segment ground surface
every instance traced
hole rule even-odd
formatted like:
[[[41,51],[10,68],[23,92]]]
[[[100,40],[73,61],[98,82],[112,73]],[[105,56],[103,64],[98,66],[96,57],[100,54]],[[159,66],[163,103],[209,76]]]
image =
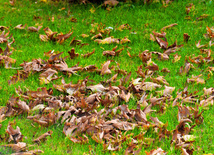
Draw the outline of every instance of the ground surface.
[[[0,0],[0,49],[0,98],[0,153],[7,154],[22,151],[28,151],[38,149],[45,154],[122,154],[126,153],[155,154],[155,152],[173,154],[203,154],[214,153],[213,134],[214,130],[213,126],[214,118],[213,98],[214,94],[213,81],[214,19],[213,0],[175,1],[163,6],[163,3],[153,3],[148,5],[138,4],[119,3],[116,7],[110,8],[102,6],[85,5],[32,1],[25,0],[12,2]],[[44,137],[37,138],[45,133]]]

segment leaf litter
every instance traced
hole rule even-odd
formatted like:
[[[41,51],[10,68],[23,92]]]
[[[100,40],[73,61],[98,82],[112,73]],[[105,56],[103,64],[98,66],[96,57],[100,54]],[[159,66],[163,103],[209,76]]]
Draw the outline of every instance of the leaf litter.
[[[213,104],[214,88],[203,88],[204,93],[200,99],[197,95],[188,93],[187,87],[194,83],[203,85],[207,82],[202,78],[202,74],[188,78],[186,82],[187,86],[184,90],[180,92],[174,87],[164,79],[164,76],[158,75],[159,67],[154,61],[157,54],[159,61],[165,61],[170,59],[170,55],[174,53],[174,64],[181,59],[176,52],[184,45],[177,45],[177,40],[170,46],[167,40],[165,30],[179,25],[176,23],[161,28],[161,33],[153,31],[150,35],[150,40],[156,41],[162,50],[162,52],[145,50],[137,55],[143,64],[136,69],[137,77],[130,80],[130,76],[134,71],[129,73],[120,69],[118,65],[113,67],[113,60],[108,60],[99,67],[93,64],[86,66],[79,66],[79,64],[72,66],[68,66],[66,62],[66,58],[75,59],[80,56],[73,47],[68,53],[68,56],[61,58],[63,52],[50,51],[43,54],[49,57],[47,60],[37,59],[20,64],[23,70],[17,70],[17,74],[14,74],[8,82],[10,84],[27,79],[31,75],[39,72],[40,84],[45,84],[50,83],[54,80],[61,79],[61,84],[53,84],[53,88],[48,89],[45,87],[38,88],[36,91],[16,89],[16,96],[11,96],[6,106],[0,109],[0,123],[7,117],[22,115],[33,122],[43,127],[48,127],[54,124],[60,124],[64,125],[62,133],[74,143],[84,144],[89,142],[89,137],[93,139],[95,142],[103,145],[104,151],[116,151],[123,150],[123,143],[126,142],[125,154],[139,154],[142,148],[149,148],[155,140],[160,141],[165,138],[171,140],[171,145],[180,150],[184,154],[192,154],[196,149],[193,144],[195,140],[195,136],[191,134],[193,129],[196,125],[203,123],[203,111],[199,111],[199,107],[206,107]],[[106,35],[110,35],[111,29],[104,29],[102,24],[93,24],[90,34],[82,34],[82,37],[86,37],[94,35],[90,38],[99,44],[118,44],[111,50],[103,51],[103,56],[118,56],[124,49],[124,47],[116,51],[119,44],[127,44],[131,43],[127,36],[121,39]],[[12,123],[9,123],[6,132],[8,135],[7,139],[10,144],[1,145],[4,147],[9,147],[17,153],[35,154],[44,152],[40,150],[35,150],[27,151],[27,144],[23,140],[23,136],[18,125],[15,130]],[[189,56],[184,65],[179,68],[178,73],[183,74],[189,74],[195,64],[211,63],[213,60],[211,56],[211,50],[203,49],[209,44],[201,45],[201,39],[195,46],[208,56]],[[8,42],[12,37],[8,28],[1,26],[0,43],[6,44],[7,48],[3,51],[0,47],[0,63],[5,65],[5,68],[12,68],[11,65],[16,60],[9,57],[12,53],[10,50],[12,44],[15,40]],[[59,72],[68,76],[72,75],[76,76],[82,72],[87,73],[95,72],[101,75],[110,74],[112,78],[93,84],[88,84],[90,76],[80,80],[75,84],[71,83],[65,83],[64,78],[56,76]],[[156,117],[151,117],[152,113],[164,113],[166,109],[170,105],[178,108],[177,125],[173,130],[166,130],[167,122],[162,122]],[[41,41],[55,41],[61,44],[74,33],[69,31],[65,34],[52,31],[49,27],[43,29],[45,33],[39,35]],[[47,137],[52,135],[53,131],[49,131],[31,141],[39,144],[45,141]],[[149,155],[162,154],[168,154],[161,147],[144,152]],[[211,40],[213,40],[213,28],[206,27],[207,33],[203,35]],[[74,37],[69,45],[86,45]],[[28,27],[28,31],[38,32],[43,26]],[[128,24],[122,24],[117,30],[122,31],[125,29],[132,30]],[[150,129],[153,133],[157,133],[157,138],[153,139],[146,136]],[[110,1],[105,1],[104,5],[114,6],[119,3],[114,0]],[[136,101],[136,108],[129,108],[128,103],[135,98]],[[132,131],[137,128],[143,130],[135,136],[127,131]],[[88,58],[96,52],[94,51],[81,55],[82,58]],[[191,4],[185,8],[188,15],[194,5]],[[13,29],[25,29],[26,25],[20,24]],[[190,37],[186,32],[183,36],[186,44]],[[116,86],[116,81],[118,81],[118,74],[123,76],[120,80],[120,84]],[[53,91],[58,91],[62,94],[58,96],[53,96]],[[196,108],[186,106],[186,103],[194,104]],[[169,73],[168,68],[164,68],[160,71]],[[200,20],[206,16],[199,16]],[[127,49],[127,51],[131,59],[132,57]],[[157,106],[160,110],[154,110]],[[209,72],[214,71],[211,67]],[[178,95],[174,97],[175,93]]]

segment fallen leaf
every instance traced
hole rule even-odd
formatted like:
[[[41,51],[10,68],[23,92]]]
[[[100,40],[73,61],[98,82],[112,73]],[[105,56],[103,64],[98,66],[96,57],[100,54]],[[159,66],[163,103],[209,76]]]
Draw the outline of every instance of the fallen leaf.
[[[77,22],[77,19],[73,17],[72,17],[68,20],[71,22]]]
[[[111,7],[116,6],[119,2],[116,0],[105,0],[104,3],[105,6],[107,6],[107,5]]]
[[[19,30],[24,29],[26,29],[24,28],[28,25],[27,24],[23,25],[24,24],[20,24],[16,26],[15,25],[14,29],[21,29]]]
[[[162,86],[156,83],[150,82],[143,82],[142,89],[145,90],[150,90],[151,91],[157,89],[157,88],[161,88]]]
[[[188,84],[189,83],[192,82],[196,82],[198,84],[205,84],[205,80],[198,77],[202,76],[202,74],[201,74],[197,76],[192,75],[192,77],[187,79]]]
[[[199,40],[197,44],[196,42],[196,47],[199,48],[206,47],[207,45],[208,44],[202,45],[200,44],[201,40]]]
[[[110,44],[115,43],[119,44],[120,42],[120,40],[112,37],[109,37],[102,40],[100,39],[95,39],[94,41],[99,43],[100,44]]]
[[[94,48],[92,52],[89,52],[83,55],[82,53],[81,56],[85,57],[83,58],[88,58],[90,56],[95,53],[95,49]]]
[[[163,40],[158,37],[156,37],[156,40],[159,45],[162,49],[167,49],[168,47],[168,42],[167,42]]]
[[[102,67],[101,71],[101,75],[107,74],[111,74],[112,73],[110,69],[109,70],[110,61],[109,60],[103,64]]]
[[[162,77],[164,76],[159,76],[155,78],[152,78],[151,76],[151,78],[154,83],[163,84],[168,86],[170,84]]]
[[[82,37],[85,38],[89,37],[89,35],[85,34],[81,34]]]
[[[184,42],[188,42],[190,37],[187,33],[185,33],[183,34]]]
[[[124,38],[120,40],[120,44],[128,43],[132,42],[126,37],[124,37]]]
[[[164,85],[165,89],[161,91],[155,91],[158,93],[162,95],[171,95],[172,93],[175,89],[175,87],[171,87],[165,86]]]
[[[62,43],[67,39],[74,33],[69,31],[67,34],[62,34],[62,33],[57,35],[56,40],[58,41],[56,42]]]
[[[174,24],[171,24],[162,28],[161,31],[162,32],[166,29],[179,25],[176,23],[172,23]]]
[[[49,39],[47,35],[44,35],[40,34],[39,37],[41,40],[42,41],[47,42]]]
[[[77,53],[75,53],[75,49],[73,48],[69,51],[68,51],[70,58],[70,59],[74,59],[74,58],[79,56],[79,54]]]
[[[6,131],[9,135],[10,139],[9,137],[9,143],[12,139],[14,143],[16,143],[22,140],[23,136],[20,131],[20,128],[17,126],[15,130],[13,128],[11,123],[9,123]]]
[[[13,150],[17,152],[25,151],[26,149],[26,145],[27,147],[26,143],[22,142],[18,142],[17,144],[9,144],[3,145],[1,146],[9,147]]]
[[[37,154],[35,155],[42,153],[44,153],[44,151],[40,150],[32,150],[25,152],[13,153],[10,155],[34,155]]]
[[[195,6],[193,5],[195,4],[191,3],[186,7],[186,14],[188,15],[193,7]]]
[[[38,32],[42,27],[43,26],[38,26],[38,28],[34,27],[28,27],[28,30],[34,32]]]
[[[144,62],[146,63],[147,61],[151,59],[152,55],[151,51],[149,54],[149,50],[147,50],[143,51],[143,52],[139,54],[139,58]]]
[[[43,134],[37,138],[33,140],[35,143],[39,143],[46,140],[47,136],[52,136],[50,135],[54,132],[53,131],[49,131]]]

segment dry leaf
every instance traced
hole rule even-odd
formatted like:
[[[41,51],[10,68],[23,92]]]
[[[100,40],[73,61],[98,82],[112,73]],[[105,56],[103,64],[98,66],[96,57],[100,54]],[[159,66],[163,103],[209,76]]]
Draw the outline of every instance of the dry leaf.
[[[20,24],[15,27],[13,28],[16,29],[21,29],[19,30],[24,29],[26,29],[24,28],[28,25],[27,24],[23,25],[24,24]]]
[[[23,136],[20,131],[20,128],[17,126],[15,130],[13,128],[11,123],[9,123],[9,124],[6,131],[9,135],[10,139],[9,137],[9,143],[12,139],[14,143],[16,143],[22,140]]]
[[[172,23],[174,24],[171,24],[162,28],[161,31],[162,32],[166,29],[173,27],[179,24],[175,23]]]
[[[39,143],[43,141],[45,141],[47,136],[52,136],[50,135],[54,132],[53,131],[49,131],[45,133],[40,136],[34,140],[33,141],[37,143]]]
[[[111,70],[109,69],[110,61],[109,59],[108,61],[103,64],[102,67],[101,71],[101,75],[107,74],[111,74]]]
[[[116,0],[105,0],[104,3],[105,6],[107,6],[107,5],[111,7],[116,6],[119,2]]]
[[[168,47],[168,42],[167,42],[163,40],[158,37],[156,37],[156,40],[159,45],[162,49],[167,49]]]
[[[184,42],[188,42],[190,37],[187,33],[185,33],[183,34]]]
[[[28,27],[28,30],[34,32],[38,32],[42,27],[43,26],[38,26],[38,28],[34,27]]]

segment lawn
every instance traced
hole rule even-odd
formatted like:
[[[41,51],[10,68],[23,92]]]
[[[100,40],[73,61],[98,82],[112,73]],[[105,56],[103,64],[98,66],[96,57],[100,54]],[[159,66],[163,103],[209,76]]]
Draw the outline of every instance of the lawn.
[[[214,0],[176,0],[164,5],[160,2],[154,2],[150,4],[136,3],[120,3],[113,7],[91,4],[77,4],[61,2],[54,2],[43,0],[21,0],[11,1],[0,0],[0,141],[0,154],[11,154],[17,152],[27,152],[31,154],[149,154],[214,154],[213,134],[214,112],[213,104],[214,100],[214,63],[213,59],[214,53]]]

